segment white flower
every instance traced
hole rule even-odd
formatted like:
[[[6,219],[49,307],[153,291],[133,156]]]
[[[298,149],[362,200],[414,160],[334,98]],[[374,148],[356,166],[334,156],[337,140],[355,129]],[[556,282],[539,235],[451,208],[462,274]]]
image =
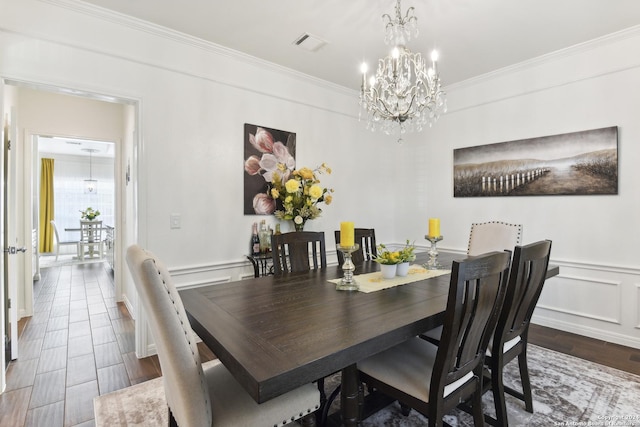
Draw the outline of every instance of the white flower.
[[[303,223],[303,218],[299,215],[297,215],[294,219],[295,224],[298,224],[299,225]]]

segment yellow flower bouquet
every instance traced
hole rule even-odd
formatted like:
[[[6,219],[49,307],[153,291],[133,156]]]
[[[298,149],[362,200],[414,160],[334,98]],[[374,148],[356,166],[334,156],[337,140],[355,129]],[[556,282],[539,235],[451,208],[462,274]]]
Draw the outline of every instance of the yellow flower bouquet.
[[[301,231],[306,221],[319,217],[322,211],[318,204],[323,203],[329,205],[332,201],[333,189],[322,188],[318,175],[324,173],[331,174],[331,169],[323,162],[322,165],[313,170],[306,167],[295,169],[290,172],[285,170],[273,172],[269,195],[277,202],[278,209],[273,213],[278,219],[287,220],[293,220],[296,230]]]
[[[400,251],[392,251],[388,250],[384,244],[378,244],[377,247],[377,256],[373,258],[373,262],[374,261],[380,264],[390,265],[397,264],[404,261],[401,258]]]

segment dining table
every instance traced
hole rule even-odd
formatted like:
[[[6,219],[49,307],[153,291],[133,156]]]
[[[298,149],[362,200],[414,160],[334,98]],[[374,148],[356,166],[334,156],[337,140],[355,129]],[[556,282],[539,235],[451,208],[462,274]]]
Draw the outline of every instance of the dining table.
[[[344,276],[340,265],[325,268],[306,272],[260,277],[198,287],[179,291],[193,330],[220,360],[257,403],[261,403],[308,383],[341,371],[340,410],[337,423],[346,426],[358,426],[364,407],[363,389],[358,379],[357,362],[443,324],[449,289],[450,270],[441,271],[435,276],[373,292],[336,290],[335,280]],[[355,266],[355,281],[374,280],[380,265],[370,260]],[[438,259],[445,269],[450,269],[453,260],[466,258],[464,254],[440,253]],[[422,264],[428,260],[428,253],[418,253],[413,265],[423,272]],[[547,278],[558,274],[558,266],[549,266]]]

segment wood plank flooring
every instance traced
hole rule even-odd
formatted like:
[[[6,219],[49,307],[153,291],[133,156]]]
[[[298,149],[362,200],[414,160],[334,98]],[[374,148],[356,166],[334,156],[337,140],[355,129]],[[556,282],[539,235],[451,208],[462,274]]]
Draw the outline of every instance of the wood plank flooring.
[[[34,284],[34,316],[20,321],[19,359],[10,363],[7,373],[7,389],[0,396],[0,426],[20,427],[25,426],[93,426],[93,397],[158,377],[161,373],[157,357],[138,359],[134,352],[134,323],[124,305],[115,301],[113,278],[105,263],[57,267],[42,269],[42,279]],[[640,350],[588,338],[532,324],[529,335],[529,342],[538,345],[640,375]],[[215,357],[206,346],[200,344],[201,355],[204,361]]]

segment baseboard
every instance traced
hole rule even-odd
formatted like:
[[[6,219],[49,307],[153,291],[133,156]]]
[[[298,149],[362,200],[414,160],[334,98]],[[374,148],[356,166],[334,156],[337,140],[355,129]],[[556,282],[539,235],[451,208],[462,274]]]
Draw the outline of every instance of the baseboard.
[[[595,328],[588,327],[576,324],[548,318],[534,315],[532,318],[531,323],[538,325],[576,334],[628,347],[640,349],[640,338],[636,338]]]

